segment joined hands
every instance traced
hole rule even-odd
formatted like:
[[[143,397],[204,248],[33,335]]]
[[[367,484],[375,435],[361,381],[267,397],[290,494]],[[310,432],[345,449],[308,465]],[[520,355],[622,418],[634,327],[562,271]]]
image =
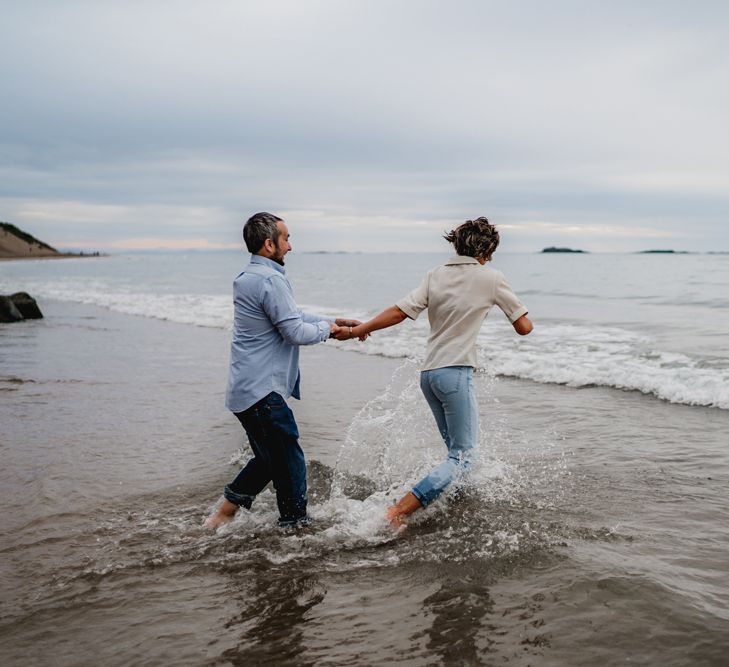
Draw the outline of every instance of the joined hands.
[[[362,323],[361,321],[353,319],[337,318],[334,324],[331,325],[331,337],[341,341],[357,338],[361,341],[365,341],[369,337],[369,333],[366,333],[361,330],[357,330]]]

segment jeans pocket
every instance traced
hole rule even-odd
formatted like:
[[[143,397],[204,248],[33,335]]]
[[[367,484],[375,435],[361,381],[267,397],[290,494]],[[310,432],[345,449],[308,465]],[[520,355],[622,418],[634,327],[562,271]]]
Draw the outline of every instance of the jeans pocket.
[[[266,405],[272,408],[278,408],[286,405],[285,401],[281,395],[275,392],[271,392],[265,399]]]
[[[432,387],[435,393],[443,396],[447,396],[455,393],[461,390],[464,385],[464,377],[467,375],[459,368],[449,368],[445,369],[438,369],[433,373],[432,380]]]
[[[276,432],[292,438],[298,439],[299,434],[293,413],[284,399],[277,393],[273,392],[267,396],[266,403],[266,420],[272,432]]]

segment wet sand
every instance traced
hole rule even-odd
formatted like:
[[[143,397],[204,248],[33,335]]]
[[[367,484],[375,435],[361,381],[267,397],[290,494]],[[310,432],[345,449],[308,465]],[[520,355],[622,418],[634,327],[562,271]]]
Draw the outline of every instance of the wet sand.
[[[728,465],[724,445],[729,419],[724,411],[671,405],[639,394],[600,388],[578,389],[478,376],[484,453],[471,485],[423,513],[404,535],[396,538],[380,520],[385,506],[441,454],[428,413],[415,387],[416,369],[400,362],[316,346],[302,351],[303,401],[292,401],[310,466],[311,510],[317,522],[311,531],[291,536],[276,529],[274,495],[264,491],[252,510],[212,535],[198,528],[245,455],[241,428],[223,406],[229,338],[225,331],[119,315],[102,309],[54,302],[43,305],[47,319],[0,328],[1,517],[0,648],[4,664],[217,665],[568,665],[603,664],[722,665],[729,646],[726,579]]]

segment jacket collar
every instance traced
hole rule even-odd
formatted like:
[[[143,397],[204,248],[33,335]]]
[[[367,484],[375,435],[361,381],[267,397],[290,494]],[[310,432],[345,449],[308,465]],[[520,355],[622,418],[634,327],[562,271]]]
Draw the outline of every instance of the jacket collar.
[[[480,264],[476,258],[468,256],[454,255],[444,264],[449,265],[472,264]]]

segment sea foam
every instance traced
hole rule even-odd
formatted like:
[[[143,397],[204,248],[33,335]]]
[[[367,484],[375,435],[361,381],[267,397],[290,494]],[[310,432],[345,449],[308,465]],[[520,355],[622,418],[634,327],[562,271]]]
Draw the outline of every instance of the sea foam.
[[[659,349],[651,337],[618,327],[601,327],[573,324],[539,324],[528,337],[516,336],[504,318],[497,315],[490,317],[477,338],[479,364],[492,374],[575,387],[602,386],[642,392],[673,403],[729,409],[729,367],[719,361]],[[231,296],[216,294],[176,294],[143,293],[104,281],[65,280],[61,282],[29,281],[25,289],[38,298],[68,301],[104,307],[121,313],[170,321],[177,323],[230,330],[232,326],[233,306]],[[418,320],[375,333],[364,343],[330,341],[330,345],[364,354],[417,360],[423,356],[428,335],[427,317],[423,315]],[[318,304],[301,304],[302,310],[330,317],[342,315],[364,318],[372,314],[354,306],[346,314]]]
[[[516,336],[509,325],[494,317],[481,331],[477,340],[479,364],[492,374],[575,387],[602,386],[642,392],[673,403],[729,409],[729,368],[715,361],[658,349],[650,337],[617,327],[596,328],[592,326],[567,324],[541,324],[527,337]],[[422,354],[427,338],[426,323],[419,320],[395,329],[376,333],[363,346],[353,348],[360,352],[391,357],[414,357]]]

